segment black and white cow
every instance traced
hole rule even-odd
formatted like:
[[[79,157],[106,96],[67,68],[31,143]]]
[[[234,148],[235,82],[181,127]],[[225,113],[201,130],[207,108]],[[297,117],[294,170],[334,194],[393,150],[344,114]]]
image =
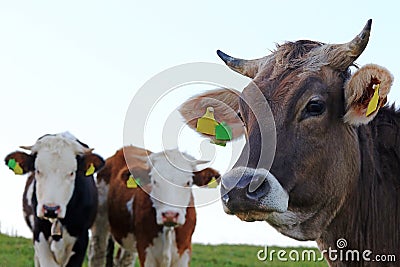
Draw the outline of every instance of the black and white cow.
[[[88,243],[88,230],[91,226],[95,218],[97,210],[97,191],[95,182],[92,175],[104,166],[104,161],[100,156],[93,154],[91,149],[66,131],[60,134],[46,135],[38,139],[33,146],[20,148],[32,151],[30,154],[18,151],[9,154],[5,159],[5,164],[17,174],[30,174],[25,187],[23,203],[25,220],[33,232],[35,256],[35,266],[47,267],[60,266],[81,266],[83,261]]]

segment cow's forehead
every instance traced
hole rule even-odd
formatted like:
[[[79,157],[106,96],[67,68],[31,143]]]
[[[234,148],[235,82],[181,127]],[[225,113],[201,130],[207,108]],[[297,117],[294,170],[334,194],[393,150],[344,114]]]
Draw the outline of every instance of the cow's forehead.
[[[331,72],[340,73],[329,66],[329,59],[323,48],[327,45],[320,42],[307,40],[301,40],[294,42],[288,42],[278,46],[260,67],[252,82],[244,91],[244,96],[250,92],[254,86],[258,87],[269,100],[276,102],[281,102],[283,97],[289,97],[294,94],[293,90],[298,89],[299,85],[303,82],[310,76],[320,77],[322,79],[326,78]]]
[[[39,139],[33,146],[32,150],[36,155],[35,165],[43,171],[48,170],[48,171],[57,169],[58,170],[70,171],[76,169],[77,164],[76,159],[76,155],[81,154],[82,148],[83,149],[81,145],[74,140],[65,137],[60,135],[49,135]]]
[[[43,173],[52,171],[69,172],[77,170],[77,163],[76,156],[73,149],[70,147],[63,147],[62,149],[60,148],[51,149],[47,148],[42,148],[37,154],[35,162],[35,167]]]
[[[194,158],[188,155],[177,150],[168,150],[163,152],[157,153],[153,153],[150,157],[151,170],[150,174],[153,178],[160,177],[166,180],[171,181],[176,181],[177,182],[186,178],[192,177],[195,166],[195,162]]]
[[[255,78],[255,79],[259,78],[263,79],[267,78],[268,80],[281,79],[288,73],[295,69],[302,68],[305,70],[316,70],[323,66],[328,64],[327,59],[322,52],[317,56],[309,52],[324,45],[323,43],[315,41],[305,40],[300,40],[295,42],[287,42],[281,45],[277,45],[277,49],[269,56],[259,70]]]

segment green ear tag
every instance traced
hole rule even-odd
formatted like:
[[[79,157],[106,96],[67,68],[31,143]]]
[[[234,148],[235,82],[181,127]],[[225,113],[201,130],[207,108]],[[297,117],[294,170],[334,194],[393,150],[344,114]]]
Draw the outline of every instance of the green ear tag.
[[[130,175],[126,183],[128,189],[129,188],[137,188],[138,186],[137,182],[136,181],[132,175]]]
[[[224,122],[220,123],[222,124],[217,125],[215,129],[216,135],[216,139],[218,140],[222,140],[227,141],[232,139],[232,128],[229,126]]]
[[[14,171],[14,173],[18,175],[22,175],[23,174],[23,170],[19,164],[15,159],[10,159],[8,162],[7,166]]]
[[[210,188],[217,188],[218,184],[216,179],[214,176],[207,185],[209,189]]]
[[[95,170],[95,168],[93,164],[94,163],[91,163],[85,174],[86,176],[90,176],[90,175],[94,174]]]
[[[7,165],[8,165],[9,168],[13,170],[15,169],[16,163],[17,163],[15,159],[13,159],[13,158],[9,160]]]

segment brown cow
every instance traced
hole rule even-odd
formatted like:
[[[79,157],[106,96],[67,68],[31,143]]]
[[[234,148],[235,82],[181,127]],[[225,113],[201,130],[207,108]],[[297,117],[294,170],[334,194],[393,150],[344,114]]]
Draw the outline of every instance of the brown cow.
[[[231,69],[251,78],[252,82],[240,93],[233,90],[221,89],[192,98],[182,105],[180,112],[192,128],[207,107],[214,107],[216,119],[232,125],[234,138],[246,133],[247,142],[238,161],[232,169],[222,177],[221,195],[225,211],[246,221],[265,220],[283,234],[298,240],[316,240],[320,250],[337,249],[337,258],[324,254],[331,266],[377,266],[377,254],[394,255],[400,262],[400,144],[399,140],[400,114],[394,107],[383,107],[394,77],[384,68],[373,64],[364,66],[352,74],[350,68],[366,47],[370,35],[371,19],[360,34],[347,44],[328,44],[305,40],[289,42],[279,46],[271,55],[255,60],[236,59],[218,51],[219,55]],[[398,266],[392,257],[384,266]],[[351,258],[352,250],[358,250],[359,257]],[[346,239],[347,243],[336,244],[340,238]],[[276,139],[276,151],[269,141]],[[242,123],[244,127],[236,127]]]
[[[195,228],[196,216],[191,188],[192,185],[203,186],[210,182],[212,178],[217,178],[221,175],[210,167],[200,171],[194,171],[196,165],[204,163],[176,150],[168,150],[157,154],[137,147],[129,146],[119,150],[111,157],[107,159],[105,167],[97,176],[98,184],[108,188],[108,216],[111,234],[116,242],[130,255],[137,251],[141,266],[189,266],[191,251],[191,238]],[[96,259],[96,249],[101,251],[100,255],[104,257],[106,236],[100,237],[102,244],[92,248],[93,258]],[[137,184],[130,187],[128,186],[129,180],[135,178]],[[125,260],[118,265],[127,265]],[[97,261],[104,265],[104,258],[103,262]],[[101,234],[97,233],[97,238]]]

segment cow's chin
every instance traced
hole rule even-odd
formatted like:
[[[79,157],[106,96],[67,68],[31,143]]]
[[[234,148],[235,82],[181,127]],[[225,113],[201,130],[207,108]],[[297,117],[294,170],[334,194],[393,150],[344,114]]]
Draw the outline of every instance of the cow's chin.
[[[320,235],[319,230],[315,227],[308,227],[308,225],[313,225],[314,213],[305,214],[301,214],[293,212],[289,210],[285,212],[279,212],[260,209],[258,210],[238,211],[234,212],[230,211],[224,204],[223,206],[224,210],[227,214],[236,216],[241,220],[246,222],[265,221],[273,227],[278,231],[285,235],[295,239],[303,241],[306,240],[313,240],[317,239]]]
[[[234,211],[230,210],[223,202],[223,208],[225,212],[226,213],[230,215],[234,215],[236,216],[243,221],[249,222],[260,221],[267,221],[269,217],[272,213],[281,213],[270,209],[260,207],[255,209],[254,208],[244,208],[240,210]]]
[[[249,222],[260,221],[266,221],[269,216],[272,213],[270,212],[264,212],[256,211],[252,211],[250,212],[240,212],[235,214],[237,217],[243,221]]]

